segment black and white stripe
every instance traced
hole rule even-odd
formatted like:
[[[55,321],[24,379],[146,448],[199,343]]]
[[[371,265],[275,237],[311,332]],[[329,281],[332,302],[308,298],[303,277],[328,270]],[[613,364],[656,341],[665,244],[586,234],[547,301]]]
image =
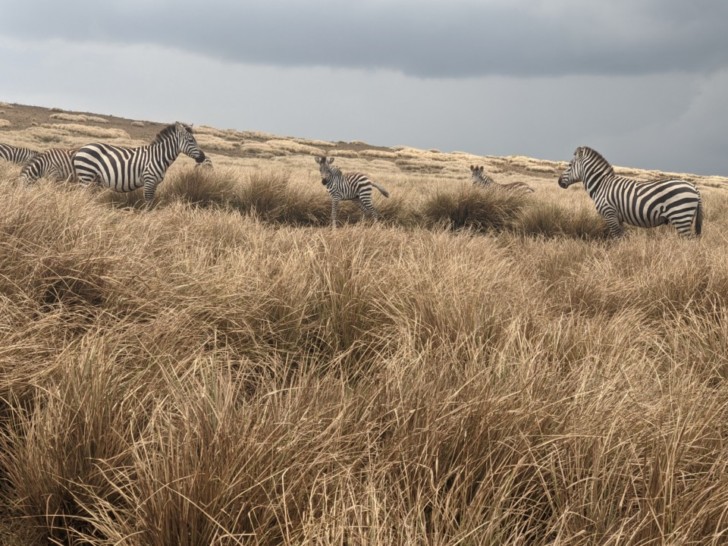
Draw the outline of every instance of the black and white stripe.
[[[332,166],[335,158],[316,156],[316,161],[319,165],[322,178],[322,184],[326,186],[332,201],[332,226],[336,228],[336,219],[339,203],[345,200],[353,200],[362,210],[366,216],[377,218],[380,216],[372,204],[372,187],[376,188],[386,197],[390,197],[386,189],[370,180],[366,175],[359,173],[351,173],[343,174],[339,168]]]
[[[694,184],[681,179],[671,179],[649,182],[640,181],[616,175],[612,166],[596,151],[587,147],[578,147],[570,163],[558,180],[559,186],[565,188],[576,182],[583,181],[586,190],[595,203],[597,210],[607,223],[611,236],[618,237],[623,235],[622,223],[640,227],[653,227],[665,224],[672,224],[682,236],[692,236],[694,224],[694,235],[700,235],[702,228],[702,206],[700,194]]]
[[[25,164],[39,153],[38,151],[23,147],[19,147],[7,144],[0,143],[0,159],[19,164]]]
[[[72,160],[76,176],[82,184],[98,184],[112,189],[118,192],[131,192],[143,186],[145,201],[152,202],[157,185],[162,181],[167,170],[180,153],[184,153],[199,163],[205,162],[205,154],[199,147],[189,126],[177,122],[162,129],[150,144],[142,147],[122,147],[99,143],[89,144],[79,149]]]
[[[472,181],[474,185],[508,191],[532,193],[535,191],[529,186],[522,182],[517,182],[502,184],[497,183],[490,177],[484,173],[484,166],[470,166]]]
[[[56,181],[67,181],[73,178],[74,174],[72,162],[76,149],[53,148],[39,153],[26,163],[20,173],[20,180],[29,183],[34,182],[43,177]]]

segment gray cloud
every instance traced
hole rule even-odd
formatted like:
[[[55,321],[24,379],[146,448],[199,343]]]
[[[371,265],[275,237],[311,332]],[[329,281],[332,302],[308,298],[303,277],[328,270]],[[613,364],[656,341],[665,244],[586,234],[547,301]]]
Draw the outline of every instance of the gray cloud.
[[[492,76],[464,79],[418,79],[391,71],[371,71],[322,68],[288,68],[211,62],[208,58],[159,47],[98,45],[90,49],[85,44],[9,42],[0,39],[0,57],[16,60],[5,67],[0,85],[0,100],[162,121],[179,120],[223,128],[252,129],[278,134],[330,140],[360,140],[379,145],[404,145],[448,151],[459,150],[481,155],[525,155],[546,159],[567,160],[578,145],[590,145],[601,151],[613,164],[700,174],[728,174],[727,139],[724,129],[728,120],[723,98],[728,94],[728,69],[704,78],[687,73],[652,75],[597,76],[589,75],[531,78]]]
[[[361,0],[357,2],[273,0],[233,1],[134,1],[101,3],[94,0],[44,0],[37,2],[13,1],[3,9],[0,33],[26,39],[58,38],[81,42],[147,43],[197,53],[228,61],[283,66],[315,66],[392,70],[419,77],[474,77],[488,75],[541,76],[568,75],[628,75],[673,72],[708,73],[728,64],[728,2],[717,0],[620,0],[589,2],[584,0],[442,1],[403,1]]]
[[[662,170],[728,175],[728,110],[724,107],[728,89],[727,3],[722,0],[611,0],[359,0],[355,3],[333,1],[251,0],[243,3],[142,0],[94,2],[83,0],[18,2],[5,0],[0,21],[0,100],[162,121],[173,120],[329,140],[359,140],[382,145],[404,145],[486,155],[520,155],[567,160],[578,145],[592,145],[615,164]]]

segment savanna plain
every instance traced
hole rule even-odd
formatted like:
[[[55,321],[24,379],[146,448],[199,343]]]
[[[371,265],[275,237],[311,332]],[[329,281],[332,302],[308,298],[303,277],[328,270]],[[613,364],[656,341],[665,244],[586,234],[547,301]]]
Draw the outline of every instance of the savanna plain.
[[[510,545],[727,544],[728,535],[728,179],[686,175],[702,192],[706,215],[701,239],[682,239],[669,227],[628,231],[627,238],[613,243],[580,184],[563,191],[555,183],[572,150],[556,161],[371,146],[360,142],[326,142],[197,126],[197,141],[215,164],[210,171],[181,155],[157,190],[155,205],[146,210],[141,194],[124,195],[43,180],[30,187],[17,182],[20,167],[0,161],[0,543],[10,545],[198,546],[203,545]],[[163,125],[104,116],[0,104],[0,142],[43,149],[99,141],[131,145],[146,144]],[[330,202],[312,155],[331,154],[343,171],[363,171],[388,189],[392,197],[373,196],[382,221],[366,222],[354,206],[342,205],[339,229],[329,228]],[[525,181],[536,191],[524,196],[471,187],[468,165],[480,163],[497,182]],[[647,180],[665,174],[618,167],[618,172]]]

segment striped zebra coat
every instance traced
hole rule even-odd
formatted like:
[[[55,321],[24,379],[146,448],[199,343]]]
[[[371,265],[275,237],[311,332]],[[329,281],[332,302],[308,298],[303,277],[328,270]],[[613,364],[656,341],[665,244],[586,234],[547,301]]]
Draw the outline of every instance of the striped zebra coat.
[[[25,164],[40,152],[27,148],[14,146],[0,143],[0,159],[19,164]]]
[[[29,161],[24,166],[20,174],[20,180],[26,183],[32,183],[43,177],[56,181],[67,181],[74,178],[74,174],[72,162],[76,149],[72,149],[52,148],[36,155]]]
[[[370,180],[367,176],[361,173],[351,173],[343,174],[339,168],[332,166],[335,158],[316,156],[316,161],[319,165],[323,184],[326,188],[332,200],[332,227],[336,228],[336,219],[340,201],[352,200],[357,204],[367,217],[378,219],[379,215],[372,203],[372,187],[376,188],[386,197],[390,196],[386,189]]]
[[[517,182],[502,184],[497,183],[490,177],[484,173],[484,167],[471,165],[470,168],[473,185],[515,192],[521,192],[532,193],[535,191],[529,186],[522,182]]]
[[[566,188],[576,182],[582,181],[587,192],[594,201],[597,211],[606,221],[611,237],[621,237],[624,233],[622,223],[640,227],[654,227],[666,224],[672,224],[682,236],[692,236],[694,227],[694,235],[699,236],[702,230],[702,205],[700,195],[695,185],[685,180],[671,179],[649,182],[640,181],[617,175],[611,165],[596,151],[588,147],[578,147],[568,166],[558,180],[559,187]]]
[[[89,144],[80,148],[73,157],[73,166],[76,176],[82,184],[97,184],[119,192],[130,192],[144,186],[144,196],[147,203],[152,203],[158,184],[162,181],[167,170],[181,152],[186,154],[199,164],[205,162],[205,154],[199,147],[189,126],[177,122],[162,129],[150,144],[142,147],[123,147],[100,143]]]

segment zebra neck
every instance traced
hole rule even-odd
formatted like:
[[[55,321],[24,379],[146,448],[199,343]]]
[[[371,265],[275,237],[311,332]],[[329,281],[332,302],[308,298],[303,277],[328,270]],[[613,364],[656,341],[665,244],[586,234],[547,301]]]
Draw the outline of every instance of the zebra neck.
[[[343,174],[341,170],[337,169],[331,169],[329,176],[325,178],[327,187],[339,181],[343,180]]]
[[[479,174],[475,174],[473,182],[476,184],[480,185],[485,186],[493,185],[494,183],[493,179],[492,179],[486,175]]]
[[[605,187],[609,185],[611,180],[614,178],[614,173],[590,173],[584,177],[584,187],[590,196],[594,196],[600,192]]]
[[[170,140],[167,141],[163,140],[158,142],[154,142],[146,147],[147,149],[156,160],[164,163],[167,167],[173,163],[180,153],[179,147],[176,141]]]

